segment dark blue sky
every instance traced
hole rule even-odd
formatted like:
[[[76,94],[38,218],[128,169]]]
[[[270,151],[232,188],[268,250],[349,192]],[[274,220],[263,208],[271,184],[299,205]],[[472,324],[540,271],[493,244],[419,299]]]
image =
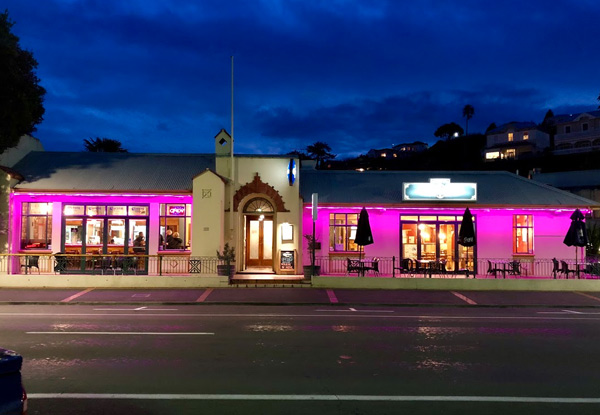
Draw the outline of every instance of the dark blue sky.
[[[375,0],[353,1],[331,0],[5,0],[3,4],[16,24],[12,30],[21,40],[21,47],[32,51],[39,63],[38,75],[47,91],[45,119],[35,134],[48,150],[81,150],[84,138],[105,137],[119,140],[131,152],[213,152],[213,138],[222,127],[230,131],[231,105],[231,59],[234,55],[235,89],[235,148],[237,153],[285,153],[320,140],[328,143],[340,157],[363,154],[369,150],[417,140],[435,144],[434,130],[444,123],[455,122],[464,127],[462,108],[468,103],[476,109],[468,131],[483,132],[492,121],[499,125],[511,121],[541,121],[549,108],[556,114],[596,109],[600,85],[600,57],[595,46],[600,36],[600,2],[596,0],[511,0],[492,2],[476,0]]]

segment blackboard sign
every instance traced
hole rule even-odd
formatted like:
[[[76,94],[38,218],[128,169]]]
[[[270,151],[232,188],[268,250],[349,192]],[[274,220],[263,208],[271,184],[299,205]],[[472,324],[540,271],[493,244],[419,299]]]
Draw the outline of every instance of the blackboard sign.
[[[280,268],[282,270],[294,270],[295,268],[294,257],[294,251],[281,251]]]

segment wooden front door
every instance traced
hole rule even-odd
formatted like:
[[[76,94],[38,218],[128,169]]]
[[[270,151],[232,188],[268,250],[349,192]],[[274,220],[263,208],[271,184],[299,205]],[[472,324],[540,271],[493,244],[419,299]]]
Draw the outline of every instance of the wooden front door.
[[[273,222],[271,217],[261,217],[257,215],[248,215],[246,218],[246,265],[257,267],[273,267]]]

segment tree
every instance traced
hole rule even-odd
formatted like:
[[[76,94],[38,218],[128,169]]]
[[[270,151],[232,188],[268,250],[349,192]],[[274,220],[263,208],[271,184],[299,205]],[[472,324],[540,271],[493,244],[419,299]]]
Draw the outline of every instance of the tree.
[[[435,131],[434,135],[435,137],[444,138],[448,140],[453,137],[463,135],[464,131],[460,126],[455,123],[449,123],[441,126]]]
[[[493,121],[488,127],[486,130],[486,134],[493,130],[494,130],[498,127],[497,126]]]
[[[547,123],[548,120],[554,117],[554,114],[552,110],[550,108],[546,113],[544,118],[543,123]]]
[[[474,107],[471,105],[467,104],[463,109],[463,117],[467,118],[466,119],[466,134],[464,135],[468,135],[468,124],[469,120],[473,117],[474,113]]]
[[[598,102],[600,103],[600,93],[597,98]],[[600,109],[600,105],[599,104],[598,109]]]
[[[306,150],[308,154],[312,159],[316,159],[316,169],[322,166],[323,161],[335,158],[337,156],[331,153],[331,149],[329,145],[322,142],[318,141],[313,144],[308,146],[307,146]]]
[[[122,148],[121,142],[117,140],[106,138],[100,138],[98,137],[94,139],[84,139],[84,143],[86,151],[91,152],[116,152],[123,153],[128,152],[127,150]]]
[[[43,106],[43,100],[46,90],[39,85],[40,81],[34,72],[38,65],[31,52],[21,49],[18,37],[11,32],[14,22],[10,20],[7,10],[0,14],[0,153],[7,149],[17,145],[21,136],[36,131],[35,126],[43,121],[43,117],[45,110]]]

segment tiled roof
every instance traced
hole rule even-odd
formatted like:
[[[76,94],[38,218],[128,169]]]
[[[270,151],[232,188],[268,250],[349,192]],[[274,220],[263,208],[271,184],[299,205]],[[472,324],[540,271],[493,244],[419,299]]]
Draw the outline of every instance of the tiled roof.
[[[192,178],[207,169],[215,170],[215,156],[211,154],[144,154],[122,153],[68,152],[31,152],[12,168],[25,178],[15,188],[26,190],[59,190],[68,191],[72,190],[99,191],[148,191],[167,192],[171,191],[192,192]]]
[[[303,169],[300,176],[301,192],[304,201],[310,202],[312,193],[318,193],[319,204],[367,204],[400,205],[411,206],[417,202],[402,202],[402,183],[407,182],[428,182],[432,178],[447,178],[454,182],[477,183],[477,202],[420,202],[428,204],[439,203],[443,205],[495,206],[550,207],[583,207],[600,205],[596,202],[578,196],[508,172],[486,171],[369,171],[362,172],[350,171],[323,171]]]
[[[513,121],[513,122],[506,123],[492,130],[487,132],[486,135],[490,135],[504,133],[510,131],[514,131],[531,130],[537,128],[537,124],[531,121],[527,122],[517,122]]]

